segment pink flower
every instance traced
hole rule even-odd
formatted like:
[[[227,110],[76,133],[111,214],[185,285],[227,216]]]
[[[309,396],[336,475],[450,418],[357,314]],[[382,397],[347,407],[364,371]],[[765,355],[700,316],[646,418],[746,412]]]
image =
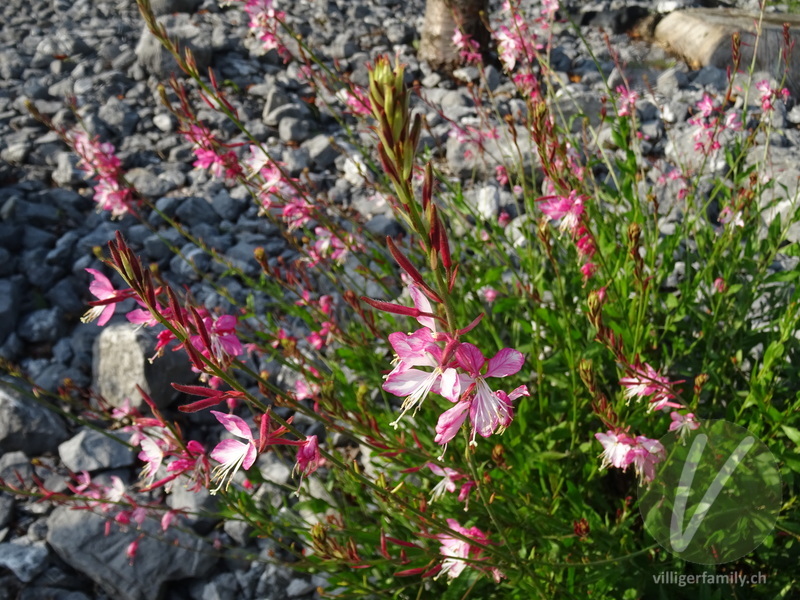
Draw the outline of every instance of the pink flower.
[[[625,433],[619,432],[609,431],[606,433],[596,433],[595,437],[600,442],[604,449],[600,469],[602,470],[610,465],[625,470],[628,465],[627,457],[635,442],[632,438]]]
[[[463,400],[440,415],[437,424],[435,428],[436,434],[434,441],[439,444],[445,447],[453,439],[460,429],[469,413],[470,403],[468,400]],[[441,460],[444,454],[444,449],[442,455],[438,458]]]
[[[675,397],[669,388],[683,380],[671,382],[667,378],[660,375],[653,367],[646,363],[642,364],[638,363],[630,366],[634,376],[620,378],[620,384],[627,388],[624,393],[627,400],[636,397],[645,397],[652,396],[649,407],[650,410],[660,410],[667,407],[680,408],[680,404],[671,402]]]
[[[249,179],[260,173],[265,167],[273,162],[269,154],[260,147],[255,145],[250,145],[249,148],[250,154],[244,161],[245,166],[247,166],[249,171],[248,179]]]
[[[495,177],[499,184],[504,186],[509,183],[509,179],[506,167],[502,165],[495,166]]]
[[[724,279],[720,277],[718,277],[713,281],[714,288],[717,293],[724,293],[726,289],[726,285]]]
[[[639,97],[638,92],[629,90],[623,85],[616,87],[616,91],[619,95],[619,99],[618,116],[635,116],[635,105]]]
[[[437,476],[442,477],[441,481],[435,485],[431,493],[430,501],[434,502],[443,496],[445,492],[454,493],[457,488],[456,481],[466,476],[460,474],[457,470],[446,467],[443,468],[433,463],[427,463],[426,466]]]
[[[444,558],[439,576],[446,573],[451,580],[459,576],[467,566],[481,571],[490,573],[497,583],[504,575],[495,567],[483,567],[477,561],[483,560],[483,550],[480,546],[485,546],[489,541],[487,535],[475,526],[468,529],[464,528],[455,519],[448,519],[447,523],[449,528],[465,537],[473,539],[476,545],[447,533],[443,533],[436,536],[441,544],[440,553]],[[470,562],[463,560],[468,558]]]
[[[454,45],[460,50],[459,54],[465,62],[474,64],[480,62],[481,56],[478,51],[480,46],[477,41],[472,40],[470,36],[461,32],[460,29],[456,28],[451,39]]]
[[[640,482],[641,483],[654,481],[655,473],[655,465],[662,461],[666,458],[666,451],[663,445],[657,440],[649,439],[643,436],[637,436],[633,447],[630,451],[626,459],[629,464],[633,464]]]
[[[318,445],[318,440],[316,435],[312,435],[307,437],[298,447],[297,452],[297,461],[294,470],[299,473],[305,478],[317,470],[322,463],[322,460]]]
[[[478,291],[483,297],[486,302],[490,304],[494,302],[499,295],[498,291],[493,288],[487,286]]]
[[[714,101],[709,94],[705,93],[702,99],[697,103],[696,107],[700,112],[701,116],[704,118],[709,118],[715,111]]]
[[[719,214],[719,221],[724,224],[731,224],[738,227],[744,227],[744,222],[741,211],[735,211],[729,206],[725,206]]]
[[[244,439],[246,443],[231,439],[222,440],[211,452],[211,457],[221,464],[214,469],[214,478],[219,480],[219,485],[210,493],[215,494],[224,486],[227,491],[233,477],[240,468],[247,470],[254,464],[257,456],[257,451],[254,438],[248,425],[239,417],[215,411],[210,411],[225,428],[229,432],[238,437]]]
[[[508,348],[502,349],[492,358],[487,361],[479,349],[471,343],[461,343],[456,352],[456,359],[459,366],[468,375],[461,375],[461,387],[467,387],[467,395],[471,393],[470,408],[470,419],[473,429],[471,442],[474,446],[476,433],[486,438],[496,432],[501,433],[513,421],[513,408],[511,402],[522,395],[528,395],[527,386],[521,386],[508,395],[501,391],[493,392],[485,381],[486,377],[504,377],[515,374],[521,369],[524,362],[524,355],[518,351]],[[485,374],[481,372],[486,365]]]
[[[161,521],[161,527],[163,532],[166,532],[171,525],[174,519],[177,515],[177,512],[174,510],[168,510],[163,514]]]
[[[740,119],[738,113],[734,112],[730,112],[725,116],[724,127],[733,131],[742,131],[742,124]]]
[[[585,211],[584,205],[585,197],[579,196],[574,189],[566,196],[547,196],[539,199],[543,202],[540,206],[542,211],[549,220],[561,220],[560,230],[572,232],[577,228],[582,217]]]
[[[236,334],[237,318],[231,315],[223,315],[216,318],[207,316],[202,320],[208,336],[208,345],[201,335],[191,336],[191,344],[206,357],[215,361],[220,364],[226,364],[234,357],[243,354],[243,348]]]
[[[460,391],[460,382],[456,370],[452,368],[444,368],[434,361],[434,355],[430,355],[433,368],[433,371],[425,371],[413,367],[391,373],[382,387],[386,391],[400,397],[405,397],[401,407],[401,413],[392,424],[396,429],[401,418],[410,410],[416,411],[422,403],[429,392],[439,393],[453,402],[457,401]],[[402,361],[406,355],[398,355]],[[438,347],[434,346],[439,351],[438,355],[441,356],[441,351]]]
[[[677,431],[679,436],[681,439],[687,436],[690,431],[698,429],[701,425],[693,413],[688,413],[684,415],[676,411],[669,413],[672,420],[669,427],[669,431]]]
[[[162,463],[164,456],[161,446],[156,441],[151,438],[143,435],[140,443],[142,450],[138,455],[138,458],[143,461],[145,465],[140,476],[143,478],[143,485],[146,487],[152,483]]]
[[[136,555],[138,551],[139,543],[139,538],[137,538],[128,545],[126,549],[126,557],[128,557],[130,565],[133,565]]]
[[[370,116],[372,113],[371,103],[368,96],[361,88],[353,87],[352,90],[344,90],[344,100],[349,109],[356,115],[363,116]]]
[[[99,300],[92,302],[93,307],[81,318],[82,322],[87,323],[98,318],[98,325],[103,326],[108,322],[115,312],[115,304],[132,296],[132,290],[115,290],[110,280],[102,273],[94,269],[86,268],[85,270],[91,274],[94,278],[89,287],[90,292]]]
[[[603,469],[610,465],[625,471],[629,465],[633,464],[641,483],[653,481],[655,473],[655,465],[666,457],[666,450],[658,440],[652,440],[642,436],[638,436],[634,439],[624,432],[609,431],[605,434],[601,433],[595,434],[596,439],[604,446],[603,460],[599,469]]]

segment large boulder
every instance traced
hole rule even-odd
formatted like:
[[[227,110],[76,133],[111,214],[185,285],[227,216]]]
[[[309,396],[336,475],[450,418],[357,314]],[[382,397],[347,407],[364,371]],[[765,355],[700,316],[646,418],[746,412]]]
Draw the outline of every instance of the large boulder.
[[[89,511],[75,510],[63,506],[55,509],[48,521],[47,542],[64,561],[93,580],[113,598],[121,600],[149,600],[160,597],[162,587],[166,582],[180,579],[204,577],[213,568],[216,558],[210,553],[211,547],[203,538],[173,529],[163,535],[157,523],[149,519],[143,523],[140,530],[132,527],[124,532],[115,526],[105,535],[106,519]],[[129,545],[139,537],[138,551],[132,561],[126,554]]]
[[[211,33],[194,24],[186,13],[158,17],[158,22],[164,25],[169,39],[177,42],[181,49],[190,48],[201,74],[205,73],[211,62],[212,56]],[[162,79],[182,73],[175,59],[145,26],[135,51],[140,66],[150,73]]]
[[[54,451],[68,436],[66,428],[62,421],[56,414],[32,400],[21,395],[9,388],[3,387],[0,383],[0,454],[17,451],[21,451],[30,456],[35,456]]]
[[[155,353],[156,339],[151,330],[124,323],[106,326],[95,342],[93,362],[94,389],[106,399],[112,406],[121,407],[128,399],[132,406],[144,407],[144,401],[136,388],[137,384],[149,395],[159,407],[167,406],[175,397],[176,393],[170,383],[190,383],[194,378],[188,358],[182,351],[174,352],[167,348],[162,356],[150,361]]]

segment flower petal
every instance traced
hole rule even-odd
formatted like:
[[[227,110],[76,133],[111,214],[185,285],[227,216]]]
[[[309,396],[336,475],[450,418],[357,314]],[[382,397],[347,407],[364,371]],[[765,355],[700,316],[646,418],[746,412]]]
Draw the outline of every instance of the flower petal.
[[[461,389],[460,380],[457,371],[452,368],[447,368],[443,374],[439,386],[439,393],[452,402],[457,402]]]
[[[224,439],[210,453],[211,458],[224,465],[232,465],[246,457],[248,450],[252,445],[243,443],[233,439]]]
[[[434,441],[438,444],[442,445],[446,444],[454,438],[467,416],[470,403],[467,401],[462,401],[440,415],[439,419],[436,426],[436,436]]]
[[[242,467],[245,471],[249,469],[254,463],[257,457],[257,451],[255,446],[253,443],[249,443],[242,463]]]
[[[485,377],[503,377],[515,374],[522,368],[525,360],[524,355],[519,351],[509,348],[503,348],[495,356],[488,361],[488,365]]]
[[[437,376],[431,372],[422,371],[418,369],[411,368],[405,371],[392,373],[388,377],[382,388],[386,391],[400,397],[405,397],[410,395],[421,388],[427,386],[429,390],[431,383],[430,379]]]
[[[229,432],[239,437],[249,440],[253,440],[252,434],[250,428],[243,419],[237,416],[224,413],[217,411],[210,411],[225,428]]]
[[[475,345],[468,343],[461,343],[456,352],[456,359],[460,367],[471,374],[469,375],[475,376],[479,373],[486,361],[481,351]]]
[[[415,307],[421,312],[434,313],[430,302],[417,285],[411,284],[409,287],[410,294]],[[431,317],[416,317],[417,320],[422,326],[427,328],[431,331],[436,331],[435,320]]]
[[[110,280],[102,273],[96,269],[86,268],[85,270],[94,276],[94,280],[90,282],[89,289],[92,294],[99,299],[107,299],[113,297],[116,290],[114,288]]]
[[[475,431],[483,437],[488,437],[500,427],[505,427],[511,422],[513,415],[510,403],[493,393],[485,382],[479,381],[476,387],[476,392],[470,407],[470,418]]]

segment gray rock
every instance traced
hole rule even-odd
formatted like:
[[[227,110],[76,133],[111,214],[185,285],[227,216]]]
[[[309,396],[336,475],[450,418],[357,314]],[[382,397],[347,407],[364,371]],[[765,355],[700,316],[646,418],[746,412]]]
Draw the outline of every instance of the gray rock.
[[[193,13],[202,4],[202,0],[150,0],[151,7],[155,15],[166,15],[176,13]]]
[[[728,82],[728,77],[725,70],[714,66],[708,65],[699,70],[693,82],[697,85],[713,89],[717,91],[723,91],[727,88]]]
[[[302,172],[310,167],[311,158],[309,150],[303,146],[298,148],[287,148],[284,152],[283,157],[286,169],[291,177],[298,177]]]
[[[19,336],[24,340],[31,343],[36,343],[55,342],[62,336],[65,330],[64,313],[59,307],[54,307],[49,309],[43,309],[37,310],[24,316],[20,322],[18,329]]]
[[[211,516],[219,507],[219,499],[204,488],[196,492],[180,484],[174,486],[171,493],[167,497],[167,503],[170,508],[178,510],[185,510],[187,514],[183,517],[198,533],[205,534],[211,530],[217,521]]]
[[[211,206],[220,218],[233,222],[235,222],[251,203],[249,196],[245,198],[234,197],[231,193],[223,189],[211,197]]]
[[[159,17],[157,21],[165,26],[169,38],[177,42],[181,48],[190,48],[198,68],[201,74],[206,73],[212,57],[212,50],[209,33],[191,22],[187,14],[177,14]],[[160,43],[145,26],[136,49],[138,64],[147,71],[163,79],[173,75],[183,75],[174,58]]]
[[[19,265],[20,269],[25,275],[30,283],[34,286],[40,289],[49,289],[64,274],[64,270],[56,265],[48,264],[46,259],[49,252],[45,246],[33,249],[25,250],[20,258]],[[58,330],[54,330],[51,335],[39,330],[39,334],[30,333],[33,335],[42,335],[41,339],[31,339],[28,341],[53,341],[58,335]],[[55,321],[49,320],[47,326],[52,325]],[[53,238],[48,233],[48,241]],[[43,314],[39,314],[36,318],[42,318]],[[34,228],[26,228],[26,232],[31,230]]]
[[[161,113],[153,116],[153,124],[161,131],[165,133],[169,133],[173,131],[174,127],[174,120],[169,114],[165,113]]]
[[[254,257],[254,252],[259,245],[249,242],[240,241],[225,252],[225,256],[236,269],[240,269],[248,275],[255,276],[261,272],[261,268]]]
[[[292,97],[275,85],[267,86],[264,84],[268,91],[266,95],[265,102],[262,111],[262,118],[268,125],[272,124],[273,125],[277,124],[277,121],[270,123],[270,116],[275,110],[284,106],[292,104]],[[253,93],[252,88],[250,93]]]
[[[196,281],[200,280],[202,275],[208,271],[211,264],[211,258],[207,253],[197,246],[193,244],[186,244],[181,249],[181,255],[175,254],[170,261],[170,269],[173,275],[184,281]]]
[[[103,470],[131,466],[134,462],[134,450],[127,445],[129,435],[111,432],[107,435],[93,429],[84,428],[76,435],[58,446],[59,456],[66,467],[74,472]]]
[[[662,72],[657,78],[656,83],[657,91],[668,98],[675,94],[679,90],[685,87],[689,84],[689,79],[684,66],[683,70],[679,67],[672,67]]]
[[[790,123],[796,125],[800,124],[800,104],[796,104],[786,115],[786,120]]]
[[[230,536],[239,546],[247,546],[252,541],[251,534],[254,530],[253,527],[244,521],[235,519],[227,519],[224,523],[223,528],[226,534]]]
[[[372,233],[382,238],[388,236],[396,236],[400,234],[404,231],[401,225],[395,220],[385,215],[378,214],[365,224],[366,229]]]
[[[134,168],[127,171],[125,176],[128,182],[140,193],[151,198],[156,198],[165,194],[176,187],[169,182],[156,175],[150,170],[143,168]]]
[[[389,41],[393,44],[407,44],[412,42],[416,31],[409,25],[405,23],[399,22],[390,24],[386,28],[386,35]]]
[[[208,582],[199,582],[191,587],[190,592],[194,600],[233,600],[244,597],[239,589],[237,582],[236,577],[233,573],[221,573]]]
[[[139,121],[139,114],[125,102],[120,100],[116,97],[112,95],[98,111],[98,115],[118,137],[127,137],[133,134]]]
[[[19,304],[22,292],[20,286],[11,279],[0,279],[0,343],[2,343],[15,329],[20,308]]]
[[[0,479],[12,482],[16,485],[22,482],[29,482],[33,472],[30,459],[23,451],[15,451],[13,452],[6,452],[0,455]]]
[[[177,207],[175,215],[181,222],[181,223],[191,227],[201,223],[216,223],[219,218],[212,205],[203,198],[197,197],[190,197],[188,198],[182,198]]]
[[[16,270],[17,262],[17,258],[12,255],[10,251],[0,246],[0,277],[5,277],[13,274]],[[3,299],[0,298],[0,314],[3,310],[4,305],[7,309],[8,304],[4,304]],[[3,334],[0,332],[0,342],[3,338]],[[2,325],[0,325],[0,329],[2,329]]]
[[[56,450],[57,446],[67,438],[67,432],[63,423],[56,414],[31,399],[23,397],[10,388],[0,387],[0,453],[18,451],[22,451],[31,456],[36,456]]]
[[[19,580],[26,583],[33,581],[36,576],[43,571],[46,566],[48,551],[45,542],[38,542],[30,543],[25,538],[6,543],[0,543],[0,565],[12,571]]]
[[[278,127],[281,140],[288,142],[302,142],[310,137],[311,133],[311,128],[308,121],[292,117],[284,117],[280,122]]]
[[[297,578],[291,581],[286,589],[286,596],[290,598],[294,598],[306,595],[312,593],[315,589],[314,584],[306,580]]]
[[[188,359],[183,352],[176,352],[166,349],[163,355],[151,363],[149,359],[155,354],[155,337],[150,329],[143,329],[127,323],[106,326],[96,340],[94,348],[93,373],[94,389],[99,393],[113,406],[121,406],[128,398],[132,405],[144,408],[145,404],[136,388],[137,384],[148,394],[159,407],[167,406],[175,397],[175,392],[170,383],[190,383],[196,376],[192,373]]]
[[[23,229],[22,244],[25,249],[32,250],[42,250],[53,245],[58,237],[53,234],[40,228],[35,227],[31,225],[25,225]]]
[[[465,203],[479,217],[485,220],[489,220],[495,218],[498,212],[500,201],[499,187],[492,185],[487,185],[465,191],[463,195]]]
[[[56,225],[61,222],[61,216],[57,207],[53,205],[41,203],[35,203],[22,200],[16,199],[10,214],[6,218],[12,218],[18,221],[38,226],[46,227]]]
[[[48,586],[38,586],[34,587],[28,587],[22,590],[18,600],[91,600],[87,595],[82,592]],[[43,577],[47,575],[46,571],[42,576]]]
[[[296,101],[296,102],[279,106],[267,114],[264,118],[264,123],[269,126],[276,127],[286,118],[302,119],[310,116],[310,111],[304,102]]]
[[[329,136],[323,134],[319,134],[306,141],[302,146],[308,150],[311,161],[320,169],[326,169],[332,166],[334,162],[339,155],[339,153],[333,145]]]
[[[15,506],[14,498],[9,494],[4,492],[0,492],[0,530],[6,527],[11,521],[14,511],[14,504]]]
[[[351,30],[347,32],[339,33],[329,47],[329,53],[332,59],[344,59],[349,58],[358,51],[358,47],[352,39],[353,35]]]
[[[173,254],[170,245],[179,246],[183,243],[184,239],[182,235],[176,230],[172,229],[168,229],[146,237],[143,243],[145,254],[148,258],[159,261],[172,257]]]
[[[205,577],[214,566],[216,559],[210,552],[210,547],[202,538],[172,529],[165,534],[166,541],[158,540],[162,536],[159,525],[150,520],[145,521],[141,528],[148,534],[139,539],[138,551],[132,564],[126,555],[126,549],[140,534],[134,529],[122,532],[115,528],[106,536],[104,532],[106,519],[87,511],[75,511],[65,507],[57,507],[50,517],[47,541],[59,556],[68,564],[93,580],[113,598],[123,600],[149,600],[159,597],[164,584],[169,581],[194,577]]]

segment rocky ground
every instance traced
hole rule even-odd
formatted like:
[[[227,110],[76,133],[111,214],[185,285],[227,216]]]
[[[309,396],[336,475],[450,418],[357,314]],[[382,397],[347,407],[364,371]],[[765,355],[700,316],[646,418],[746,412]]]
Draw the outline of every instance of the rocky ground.
[[[0,36],[0,357],[20,365],[43,389],[55,390],[66,377],[79,386],[95,385],[115,405],[121,404],[135,381],[146,380],[154,394],[169,397],[167,383],[186,375],[185,364],[163,364],[157,373],[148,368],[152,340],[127,328],[120,313],[108,329],[78,322],[89,298],[87,267],[100,268],[92,249],[104,246],[119,228],[136,252],[155,263],[172,283],[190,288],[195,298],[211,307],[223,302],[184,259],[171,254],[166,241],[176,244],[202,268],[203,253],[168,229],[157,214],[147,216],[149,227],[129,216],[117,222],[95,211],[91,191],[60,138],[29,116],[26,100],[59,126],[75,121],[63,98],[73,95],[88,131],[115,145],[129,179],[162,210],[247,272],[258,273],[252,250],[263,246],[271,258],[292,256],[282,237],[256,213],[244,188],[230,188],[193,166],[191,146],[176,132],[176,121],[158,100],[157,85],[172,66],[152,39],[142,33],[142,23],[133,1],[33,0],[4,4]],[[189,523],[202,537],[177,534],[186,549],[145,540],[132,567],[123,553],[131,538],[121,534],[103,535],[102,517],[0,493],[0,600],[115,598],[143,600],[158,596],[199,600],[265,598],[310,598],[324,581],[260,562],[220,560],[206,552],[216,535],[257,554],[271,550],[232,523],[220,533],[202,519]],[[354,176],[353,161],[340,150],[350,148],[336,122],[324,111],[311,111],[301,99],[309,90],[298,82],[298,66],[284,65],[274,53],[264,54],[248,33],[246,18],[237,9],[220,9],[213,0],[162,0],[153,3],[169,27],[189,40],[199,61],[246,93],[233,97],[247,128],[297,175],[307,169],[322,195],[363,213],[371,231],[383,234],[397,230],[386,205]],[[476,77],[469,68],[456,72],[456,79],[433,73],[413,53],[424,9],[424,0],[300,0],[281,7],[311,47],[351,71],[354,82],[366,84],[366,63],[379,53],[399,54],[434,109],[421,102],[432,130],[424,140],[455,178],[461,178],[478,213],[490,219],[515,201],[493,181],[493,167],[466,155],[445,117],[465,126],[475,123],[475,107],[462,82]],[[605,45],[605,33],[643,96],[638,113],[652,157],[690,157],[693,144],[688,116],[705,91],[720,92],[726,87],[726,71],[712,67],[693,72],[657,48],[623,34],[631,7],[598,3],[576,11],[583,33],[601,63],[599,71],[580,40],[567,26],[556,27],[551,64],[562,78],[563,109],[599,115],[604,76],[615,87],[622,79]],[[132,451],[89,429],[77,429],[11,389],[0,387],[0,476],[13,482],[14,472],[39,475],[52,490],[64,490],[64,468],[134,481],[139,467]],[[800,112],[792,99],[775,110],[772,161],[779,180],[796,190],[800,148]],[[501,110],[513,114],[524,106],[500,72],[489,66],[486,79],[501,101]],[[170,506],[200,509],[212,506],[212,497],[175,493]],[[290,466],[271,461],[261,465],[271,478],[288,481]],[[199,116],[230,135],[234,131],[213,112],[203,109]],[[644,12],[669,11],[686,2],[640,3]],[[231,279],[227,288],[235,297],[245,298],[241,284]],[[526,226],[523,214],[515,226]]]

